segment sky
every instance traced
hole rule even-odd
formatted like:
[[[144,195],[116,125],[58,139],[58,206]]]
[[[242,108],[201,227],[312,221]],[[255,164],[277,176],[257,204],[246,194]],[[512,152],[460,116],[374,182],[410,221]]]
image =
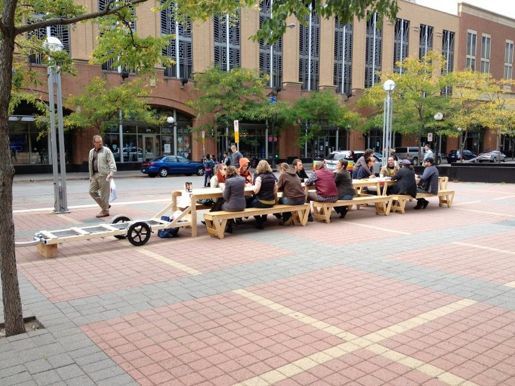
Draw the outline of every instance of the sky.
[[[462,0],[462,2],[475,6],[515,19],[515,0]],[[418,4],[449,13],[453,14],[457,14],[457,6],[458,0],[416,0],[415,2]]]

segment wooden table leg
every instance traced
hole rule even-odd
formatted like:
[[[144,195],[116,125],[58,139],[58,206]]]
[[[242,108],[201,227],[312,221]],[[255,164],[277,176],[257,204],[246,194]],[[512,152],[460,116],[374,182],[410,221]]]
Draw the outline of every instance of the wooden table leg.
[[[196,204],[197,200],[194,195],[190,195],[191,201],[191,236],[193,237],[197,237],[197,217]]]

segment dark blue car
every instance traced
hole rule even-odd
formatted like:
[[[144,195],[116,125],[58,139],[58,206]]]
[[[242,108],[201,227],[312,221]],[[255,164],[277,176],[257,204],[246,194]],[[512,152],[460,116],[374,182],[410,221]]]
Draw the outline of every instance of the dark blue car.
[[[151,177],[155,177],[158,175],[161,177],[165,177],[169,174],[180,174],[191,175],[196,174],[200,176],[204,175],[204,168],[202,163],[200,162],[191,161],[181,156],[169,155],[162,156],[151,161],[143,163],[141,171]]]

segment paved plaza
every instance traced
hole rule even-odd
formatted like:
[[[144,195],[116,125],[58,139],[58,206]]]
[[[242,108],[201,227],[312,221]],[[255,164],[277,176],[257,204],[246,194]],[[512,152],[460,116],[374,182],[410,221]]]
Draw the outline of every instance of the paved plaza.
[[[373,207],[350,211],[343,221],[334,215],[332,224],[310,223],[305,227],[282,227],[271,215],[265,230],[257,230],[250,219],[223,240],[210,238],[201,226],[198,238],[191,238],[188,229],[181,230],[177,239],[160,239],[154,236],[144,247],[133,247],[125,240],[110,238],[60,245],[57,259],[41,259],[34,247],[17,249],[24,315],[35,316],[46,328],[0,340],[0,384],[143,385],[346,385],[515,385],[515,184],[449,183],[449,188],[457,191],[453,208],[439,208],[434,198],[426,210],[415,211],[411,202],[406,213],[376,216]],[[79,204],[67,215],[50,214],[41,197],[24,198],[15,194],[16,240],[28,240],[36,231],[95,224],[98,210],[87,197],[87,182],[78,181],[70,187],[70,205]],[[148,218],[167,203],[171,181],[181,184],[184,179],[144,179],[139,177],[120,183],[132,187],[113,205],[112,214],[126,214],[133,218]],[[157,184],[161,188],[144,194],[138,191],[138,184]]]

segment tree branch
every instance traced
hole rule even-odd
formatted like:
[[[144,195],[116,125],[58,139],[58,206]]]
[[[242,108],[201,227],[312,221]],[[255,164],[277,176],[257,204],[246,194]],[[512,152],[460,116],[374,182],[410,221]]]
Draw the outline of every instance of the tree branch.
[[[128,2],[121,6],[109,9],[110,2],[105,10],[96,12],[88,13],[78,16],[71,18],[56,18],[43,21],[36,23],[24,25],[16,28],[14,33],[17,35],[37,29],[55,25],[65,25],[74,24],[82,21],[104,16],[116,13],[123,9],[137,4],[145,2],[149,0],[132,0]]]

